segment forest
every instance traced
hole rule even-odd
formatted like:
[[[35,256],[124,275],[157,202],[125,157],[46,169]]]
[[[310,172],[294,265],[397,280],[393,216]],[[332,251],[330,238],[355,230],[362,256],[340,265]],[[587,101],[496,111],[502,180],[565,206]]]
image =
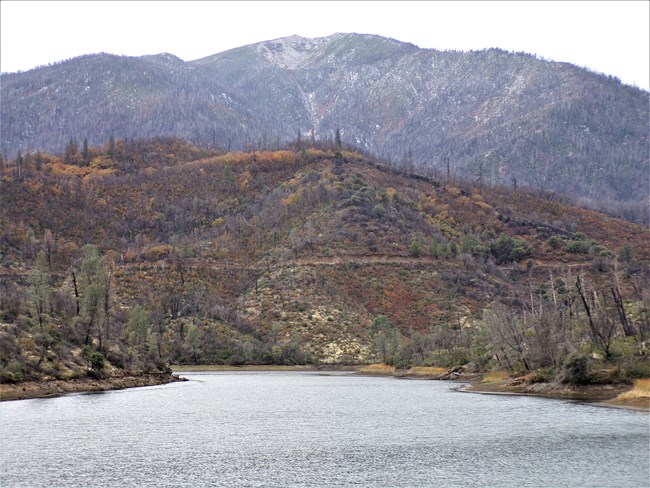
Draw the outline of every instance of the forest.
[[[235,152],[194,146],[178,138],[126,139],[112,137],[99,146],[72,139],[56,154],[33,152],[0,161],[0,381],[7,382],[52,378],[101,377],[127,371],[134,373],[167,369],[170,364],[307,364],[326,365],[383,363],[404,368],[411,366],[465,367],[477,371],[503,370],[545,381],[563,381],[576,384],[623,382],[649,375],[650,237],[648,228],[573,205],[551,192],[445,174],[416,174],[342,143],[339,133],[323,143],[304,137],[275,150]]]

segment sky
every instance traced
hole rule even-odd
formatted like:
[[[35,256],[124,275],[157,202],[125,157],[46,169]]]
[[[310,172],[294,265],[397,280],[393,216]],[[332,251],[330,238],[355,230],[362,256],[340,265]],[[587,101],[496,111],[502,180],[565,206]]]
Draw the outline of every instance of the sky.
[[[548,60],[569,62],[597,72],[615,76],[625,83],[649,90],[650,81],[650,2],[646,0],[624,1],[369,1],[87,1],[35,1],[1,0],[0,5],[0,71],[5,72],[24,71],[84,54],[103,52],[135,56],[168,52],[188,61],[197,59],[240,46],[296,34],[306,37],[322,37],[338,32],[351,32],[380,35],[432,49],[477,50],[495,47],[510,51],[531,53]]]

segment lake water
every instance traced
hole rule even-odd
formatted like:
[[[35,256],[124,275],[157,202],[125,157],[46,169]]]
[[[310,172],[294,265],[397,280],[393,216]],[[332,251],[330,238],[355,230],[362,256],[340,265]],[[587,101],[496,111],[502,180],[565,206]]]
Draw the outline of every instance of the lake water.
[[[513,396],[478,395],[457,391],[459,384],[437,381],[414,381],[336,373],[286,372],[232,373],[184,373],[190,382],[104,393],[71,395],[55,398],[0,403],[0,486],[125,487],[149,486],[154,487],[476,487],[645,487],[649,485],[649,414],[572,402]]]

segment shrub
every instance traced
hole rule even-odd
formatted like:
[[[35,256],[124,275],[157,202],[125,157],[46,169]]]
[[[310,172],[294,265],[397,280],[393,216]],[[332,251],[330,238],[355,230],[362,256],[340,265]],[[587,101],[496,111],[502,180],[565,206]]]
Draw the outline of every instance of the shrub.
[[[24,380],[24,365],[16,360],[10,360],[8,364],[0,369],[0,383],[18,383]]]
[[[457,244],[453,241],[451,241],[451,242],[449,245],[449,250],[452,257],[457,257],[458,255],[458,248]]]
[[[448,245],[444,243],[440,243],[434,240],[430,245],[430,252],[431,256],[437,259],[442,258],[447,258],[450,253]]]
[[[415,257],[419,257],[421,254],[421,248],[419,242],[415,239],[414,238],[411,242],[410,249],[410,254]]]
[[[589,243],[583,240],[571,240],[566,243],[565,249],[566,247],[567,252],[574,253],[578,253],[585,254],[589,253],[590,247]]]
[[[618,256],[619,261],[628,263],[632,261],[633,257],[633,250],[630,244],[625,244],[625,245],[621,247],[619,251]]]
[[[383,218],[385,214],[385,210],[383,205],[379,204],[377,204],[373,207],[372,211],[372,215],[376,218],[379,219]]]
[[[551,248],[556,250],[561,248],[564,244],[563,239],[558,236],[555,235],[550,237],[547,241],[547,243]]]
[[[10,371],[4,369],[0,371],[0,383],[10,384],[15,383],[22,381],[22,375],[19,373],[14,373]]]
[[[503,235],[498,238],[500,239],[490,244],[490,252],[494,257],[497,264],[502,264],[521,260],[527,257],[533,253],[533,247],[532,249],[524,239],[516,239]]]
[[[91,367],[93,370],[100,371],[104,369],[105,367],[105,358],[102,353],[98,352],[93,352],[90,358]]]
[[[570,383],[579,385],[589,383],[589,370],[590,362],[588,357],[582,354],[574,353],[567,357],[568,358],[564,361],[562,383]]]

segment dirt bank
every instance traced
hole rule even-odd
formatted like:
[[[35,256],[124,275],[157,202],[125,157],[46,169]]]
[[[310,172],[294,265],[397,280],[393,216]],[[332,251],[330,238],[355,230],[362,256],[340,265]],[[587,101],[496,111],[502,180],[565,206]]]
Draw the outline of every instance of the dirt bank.
[[[566,399],[597,403],[606,406],[639,410],[650,412],[650,380],[635,380],[634,385],[626,384],[601,384],[577,385],[549,382],[532,382],[528,377],[512,378],[505,375],[483,374],[470,371],[463,367],[450,370],[445,368],[427,367],[416,367],[401,370],[394,367],[381,364],[372,364],[359,369],[357,374],[379,376],[388,376],[405,379],[448,380],[470,383],[462,391],[474,393],[495,394],[524,395],[558,399]],[[502,376],[498,381],[490,379],[496,376]]]
[[[476,382],[468,386],[464,391],[477,393],[525,395],[558,399],[566,399],[597,403],[608,406],[641,410],[650,412],[650,398],[640,396],[626,399],[625,394],[632,389],[632,385],[622,384],[590,385],[573,385],[558,383],[528,383],[510,379],[505,381],[483,383]]]
[[[16,384],[0,384],[0,401],[53,397],[64,395],[70,393],[91,392],[117,390],[128,388],[159,385],[186,380],[170,373],[162,373],[150,373],[139,375],[125,375],[115,376],[103,379],[83,378],[68,380],[27,381]]]

